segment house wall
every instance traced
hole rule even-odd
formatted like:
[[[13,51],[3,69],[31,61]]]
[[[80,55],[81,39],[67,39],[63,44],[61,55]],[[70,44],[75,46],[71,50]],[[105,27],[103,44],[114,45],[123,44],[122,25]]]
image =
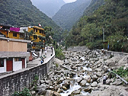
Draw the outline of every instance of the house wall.
[[[0,46],[0,51],[4,51],[13,52],[27,52],[27,43],[20,42],[8,41],[4,40],[0,40],[0,44],[1,48]]]
[[[0,67],[0,73],[6,72],[6,59],[4,59],[4,67]]]
[[[22,61],[15,61],[13,57],[13,71],[16,71],[22,69]]]
[[[23,37],[21,38],[20,35],[20,34],[24,34],[25,33],[14,32],[10,31],[12,32],[9,32],[5,30],[0,30],[0,32],[6,36],[6,37],[10,38],[19,39],[25,39]],[[14,34],[12,33],[16,33],[18,35],[16,37],[12,35]]]
[[[37,42],[41,41],[38,36],[40,35],[41,36],[45,37],[45,33],[40,33],[39,30],[45,31],[43,30],[45,29],[38,27],[35,26],[31,28],[28,28],[28,32],[33,31],[36,36],[37,34],[37,39],[36,40],[34,39],[34,35],[30,36],[31,40],[34,40],[33,42]],[[33,30],[36,29],[38,31]]]

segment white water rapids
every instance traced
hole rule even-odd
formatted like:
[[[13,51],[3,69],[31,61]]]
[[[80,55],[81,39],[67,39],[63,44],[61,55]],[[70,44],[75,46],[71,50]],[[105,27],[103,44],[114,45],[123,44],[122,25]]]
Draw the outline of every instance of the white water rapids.
[[[78,78],[77,72],[74,78],[73,77],[74,81],[71,81],[70,88],[68,90],[64,91],[62,91],[64,92],[59,94],[62,96],[69,96],[73,91],[78,90],[81,88],[83,88],[77,83],[77,79],[81,78],[79,76]],[[85,66],[82,68],[87,71],[92,71],[92,69],[90,68],[88,68]],[[86,96],[86,95],[90,93],[86,92],[85,93],[82,89],[81,94]],[[84,78],[88,77],[88,74],[87,76],[84,72],[82,77]],[[63,84],[62,82],[61,86]],[[87,84],[88,84],[88,83],[87,82]],[[85,87],[86,87],[86,86],[85,85]]]

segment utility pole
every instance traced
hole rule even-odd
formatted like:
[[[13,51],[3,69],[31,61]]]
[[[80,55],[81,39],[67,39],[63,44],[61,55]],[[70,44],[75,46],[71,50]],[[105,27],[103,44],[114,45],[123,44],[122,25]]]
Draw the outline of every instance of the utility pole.
[[[102,28],[103,30],[103,50],[104,48],[104,37],[105,39],[104,34],[104,28]]]
[[[102,28],[103,30],[103,43],[104,41],[104,28]]]

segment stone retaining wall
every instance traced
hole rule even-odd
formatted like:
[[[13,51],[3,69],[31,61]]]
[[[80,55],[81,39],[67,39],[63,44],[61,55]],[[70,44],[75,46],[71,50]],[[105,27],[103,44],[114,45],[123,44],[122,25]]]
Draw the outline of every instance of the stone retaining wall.
[[[47,74],[49,71],[51,67],[54,60],[55,55],[54,53],[52,57],[51,55],[51,57],[45,64],[36,66],[32,68],[29,68],[14,72],[13,73],[2,76],[0,76],[0,96],[10,96],[16,91],[22,91],[25,87],[29,88],[31,85],[36,75],[40,78],[39,79],[43,78],[43,77],[47,76]]]

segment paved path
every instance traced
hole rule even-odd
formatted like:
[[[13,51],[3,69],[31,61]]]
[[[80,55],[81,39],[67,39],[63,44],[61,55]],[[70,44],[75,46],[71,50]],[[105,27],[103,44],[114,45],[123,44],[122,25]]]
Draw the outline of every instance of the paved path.
[[[41,58],[40,57],[38,58],[28,62],[27,64],[27,68],[33,67],[37,65],[40,65],[41,63]],[[51,49],[47,49],[46,59],[45,57],[44,59],[44,63],[43,64],[47,62],[50,58],[52,53],[52,50]],[[44,51],[42,55],[44,58],[45,53]]]

